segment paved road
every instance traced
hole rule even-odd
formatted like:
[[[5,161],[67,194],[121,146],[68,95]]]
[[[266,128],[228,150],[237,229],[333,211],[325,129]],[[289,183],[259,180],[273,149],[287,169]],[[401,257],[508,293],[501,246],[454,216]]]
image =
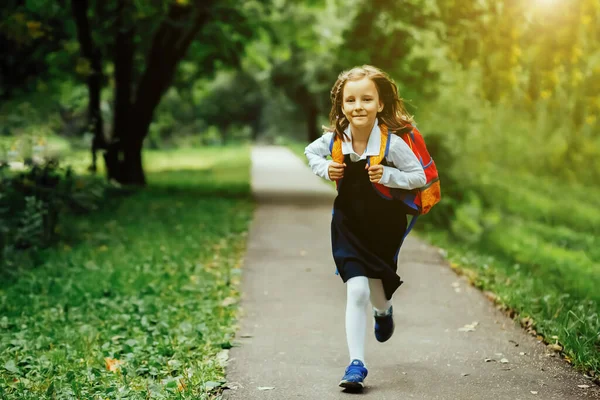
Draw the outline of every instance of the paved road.
[[[242,318],[236,340],[239,346],[231,349],[227,375],[229,389],[223,397],[234,400],[273,399],[347,399],[353,396],[337,386],[348,360],[344,328],[345,288],[338,276],[334,275],[334,264],[330,253],[329,228],[334,191],[331,186],[314,176],[301,160],[283,147],[254,147],[252,155],[252,182],[258,205],[250,234],[243,275]],[[490,301],[452,272],[435,248],[409,236],[400,254],[399,272],[405,282],[394,297],[394,307],[397,327],[395,335],[385,344],[377,343],[372,333],[368,335],[366,357],[369,374],[362,398],[382,400],[413,399],[600,399],[599,389],[559,359],[547,356],[545,347],[496,310]],[[465,332],[458,329],[477,321],[474,331]],[[590,385],[586,390],[577,385]]]

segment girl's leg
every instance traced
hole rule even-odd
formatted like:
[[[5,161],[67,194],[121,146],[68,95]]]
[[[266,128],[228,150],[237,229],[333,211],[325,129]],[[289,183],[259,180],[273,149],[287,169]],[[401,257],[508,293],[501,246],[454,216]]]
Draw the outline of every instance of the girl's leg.
[[[378,279],[373,279],[369,278],[370,298],[371,303],[376,312],[381,315],[385,314],[389,309],[392,304],[391,300],[387,300],[383,286],[382,280]]]
[[[369,301],[369,283],[367,277],[359,276],[348,279],[347,284],[346,330],[348,347],[350,355],[350,362],[356,359],[360,360],[364,363],[364,352],[367,321],[367,305]]]

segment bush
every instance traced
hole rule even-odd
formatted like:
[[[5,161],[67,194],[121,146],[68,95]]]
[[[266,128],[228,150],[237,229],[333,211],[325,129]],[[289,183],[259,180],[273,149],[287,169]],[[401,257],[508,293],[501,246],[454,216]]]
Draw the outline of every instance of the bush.
[[[70,167],[62,168],[54,161],[49,161],[43,164],[30,166],[27,170],[18,172],[10,171],[7,164],[0,164],[0,270],[9,270],[18,263],[22,264],[30,256],[54,243],[58,237],[58,225],[64,214],[88,212],[98,208],[105,196],[108,185],[104,180],[78,177],[73,172]]]

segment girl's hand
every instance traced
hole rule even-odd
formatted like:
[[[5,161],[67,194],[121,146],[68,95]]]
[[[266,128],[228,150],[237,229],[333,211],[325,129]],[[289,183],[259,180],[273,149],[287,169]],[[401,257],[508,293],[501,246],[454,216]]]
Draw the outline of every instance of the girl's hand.
[[[383,173],[383,166],[380,164],[376,165],[373,165],[369,167],[367,164],[364,169],[368,169],[368,173],[370,181],[373,183],[377,183],[381,180]]]
[[[331,162],[328,168],[328,172],[330,180],[338,180],[342,178],[343,178],[344,173],[344,169],[347,165],[345,163],[341,164],[336,162]]]

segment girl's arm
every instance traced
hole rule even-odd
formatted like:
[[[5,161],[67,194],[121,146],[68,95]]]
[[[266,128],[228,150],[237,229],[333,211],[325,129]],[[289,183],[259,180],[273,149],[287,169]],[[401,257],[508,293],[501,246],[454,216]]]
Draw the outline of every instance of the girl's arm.
[[[403,139],[396,135],[392,135],[391,140],[390,147],[387,159],[394,166],[383,166],[383,175],[379,182],[385,186],[393,188],[397,188],[410,190],[422,187],[426,184],[426,178],[425,173],[421,164],[413,152]]]
[[[331,140],[333,136],[333,132],[328,132],[307,146],[304,153],[308,160],[310,168],[318,176],[330,181],[328,169],[331,161],[325,158],[331,154],[329,148]]]

